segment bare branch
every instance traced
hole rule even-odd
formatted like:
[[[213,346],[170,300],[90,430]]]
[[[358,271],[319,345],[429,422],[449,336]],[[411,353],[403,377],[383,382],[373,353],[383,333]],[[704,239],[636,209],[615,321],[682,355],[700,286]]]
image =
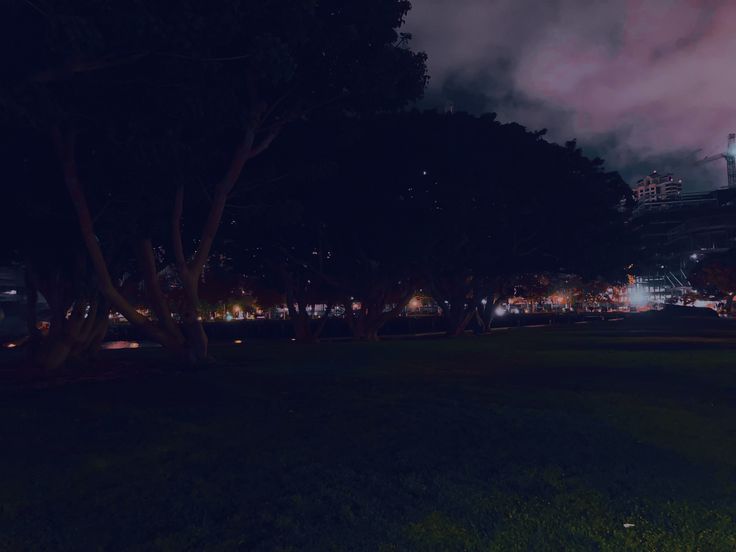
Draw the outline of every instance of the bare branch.
[[[34,3],[30,0],[23,0],[25,3],[37,12],[47,18],[49,14]]]
[[[224,177],[218,184],[215,189],[209,213],[203,229],[198,249],[189,267],[194,280],[198,279],[211,250],[212,245],[224,211],[228,197],[238,180],[245,164],[249,160],[255,137],[256,127],[250,126],[247,130],[243,139],[238,145],[234,152],[228,169]]]
[[[180,275],[184,276],[188,269],[184,251],[181,230],[181,222],[183,210],[183,187],[179,187],[176,192],[174,204],[172,211],[171,229],[172,241],[176,265]]]
[[[149,337],[161,343],[166,343],[170,341],[166,335],[146,318],[137,311],[131,303],[124,298],[113,283],[105,259],[94,231],[93,223],[87,201],[78,179],[77,172],[75,150],[75,136],[72,132],[62,133],[58,128],[54,128],[52,132],[58,156],[63,166],[64,180],[77,215],[82,237],[99,282],[100,290],[113,306],[117,310],[131,323],[140,327],[146,332]]]
[[[278,124],[271,129],[264,138],[260,140],[260,142],[252,147],[248,156],[248,160],[255,158],[266,150],[280,133],[283,128],[283,124]]]
[[[180,333],[172,318],[171,313],[165,297],[161,289],[153,251],[153,247],[150,239],[144,239],[139,242],[139,260],[143,275],[147,293],[153,310],[162,326],[166,328],[172,335],[176,335]],[[183,335],[180,340],[183,344]]]

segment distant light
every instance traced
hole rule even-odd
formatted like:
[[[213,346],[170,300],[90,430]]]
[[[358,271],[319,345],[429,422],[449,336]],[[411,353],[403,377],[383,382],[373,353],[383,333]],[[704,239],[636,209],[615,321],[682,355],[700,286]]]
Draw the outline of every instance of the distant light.
[[[695,260],[699,259],[698,258],[698,257],[697,253],[694,253],[690,255],[690,259]]]
[[[2,295],[7,295],[12,296],[17,295],[17,290],[15,289],[12,289],[2,292]]]
[[[140,348],[140,343],[136,342],[130,342],[129,347],[129,348],[134,349]]]
[[[235,341],[234,339],[234,344],[239,345],[243,343],[244,342],[240,339],[236,339]]]
[[[481,300],[481,304],[485,306],[488,302],[485,298]]]
[[[16,343],[8,343],[7,345],[6,343],[6,348],[15,348],[17,346]]]
[[[225,317],[226,321],[228,321],[228,322],[233,320],[233,315],[229,313],[227,313]]]
[[[498,306],[495,310],[494,312],[496,316],[502,317],[503,316],[507,313],[506,309],[502,306]]]
[[[426,170],[424,170],[423,169],[422,174],[426,176],[428,174]]]
[[[294,342],[296,341],[296,338],[291,338],[291,341]]]

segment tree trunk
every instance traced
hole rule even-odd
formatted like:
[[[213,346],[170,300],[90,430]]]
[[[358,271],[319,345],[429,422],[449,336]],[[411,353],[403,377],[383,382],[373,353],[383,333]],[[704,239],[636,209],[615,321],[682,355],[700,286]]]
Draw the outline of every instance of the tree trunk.
[[[463,335],[468,325],[475,315],[477,311],[475,307],[471,308],[464,308],[458,312],[454,312],[445,319],[448,325],[447,334],[448,337],[455,337]]]
[[[51,307],[55,313],[52,318],[51,327],[48,335],[42,338],[32,352],[34,364],[44,371],[55,371],[67,363],[93,358],[98,351],[107,331],[108,326],[109,304],[101,297],[96,297],[91,300],[81,297],[77,297],[71,307],[71,314],[67,317],[67,310],[66,303],[58,304],[58,296]],[[48,295],[53,296],[53,292]]]
[[[112,306],[149,338],[159,343],[179,358],[189,363],[201,362],[208,358],[208,340],[198,313],[199,303],[197,285],[210,253],[230,193],[235,186],[247,161],[265,151],[280,132],[281,125],[274,125],[260,141],[256,143],[256,135],[262,123],[262,117],[267,110],[265,106],[254,113],[242,139],[231,156],[230,163],[224,176],[216,186],[209,212],[199,240],[199,246],[190,263],[185,260],[180,230],[183,198],[183,189],[177,191],[172,220],[172,235],[177,267],[184,287],[184,297],[181,330],[173,323],[155,277],[150,278],[151,260],[150,248],[143,252],[146,265],[144,271],[148,281],[152,308],[159,318],[156,322],[140,314],[134,306],[124,298],[113,281],[98,239],[95,234],[93,221],[85,194],[80,183],[77,169],[74,132],[63,132],[58,127],[52,130],[57,153],[63,169],[64,181],[76,213],[83,240],[97,277],[99,289]]]
[[[408,292],[401,296],[395,306],[388,311],[385,311],[386,304],[383,300],[385,293],[379,294],[380,298],[374,300],[369,303],[361,302],[361,308],[356,311],[352,311],[352,301],[345,302],[345,317],[352,334],[354,338],[365,341],[379,341],[378,332],[384,327],[386,323],[395,318],[408,303],[414,293]]]

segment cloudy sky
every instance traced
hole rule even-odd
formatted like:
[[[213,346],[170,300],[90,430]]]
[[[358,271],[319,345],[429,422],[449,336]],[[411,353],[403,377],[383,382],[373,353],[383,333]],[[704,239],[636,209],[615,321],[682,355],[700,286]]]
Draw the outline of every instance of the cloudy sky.
[[[517,121],[533,129],[548,128],[551,140],[564,141],[575,137],[590,155],[602,155],[611,169],[619,170],[629,183],[653,169],[676,172],[685,179],[687,192],[727,185],[724,159],[695,167],[694,160],[724,151],[728,132],[736,132],[736,0],[413,0],[414,7],[407,21],[407,31],[414,33],[414,46],[429,53],[431,83],[425,103],[441,107],[451,102],[458,109],[497,112],[502,121]]]

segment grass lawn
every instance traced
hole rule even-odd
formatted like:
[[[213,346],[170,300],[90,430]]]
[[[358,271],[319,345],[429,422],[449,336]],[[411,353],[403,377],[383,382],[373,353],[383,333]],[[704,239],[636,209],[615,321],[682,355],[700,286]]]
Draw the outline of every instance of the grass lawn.
[[[562,329],[546,328],[499,331],[490,336],[449,340],[331,343],[309,346],[276,342],[213,347],[219,363],[206,371],[189,373],[166,371],[159,351],[108,352],[118,362],[152,365],[150,371],[120,379],[0,392],[0,550],[232,550],[283,551],[606,550],[736,550],[736,329],[715,323],[661,327],[628,320]]]

